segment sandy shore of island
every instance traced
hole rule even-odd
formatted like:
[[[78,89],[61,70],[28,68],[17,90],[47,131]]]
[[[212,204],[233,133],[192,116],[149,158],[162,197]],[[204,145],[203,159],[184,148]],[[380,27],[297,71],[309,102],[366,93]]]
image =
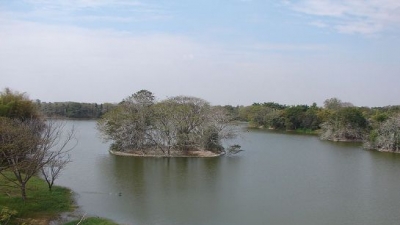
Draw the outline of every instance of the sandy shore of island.
[[[170,155],[167,155],[161,152],[155,152],[155,151],[144,154],[142,151],[128,151],[124,152],[112,150],[109,150],[110,153],[114,155],[120,156],[139,157],[156,157],[160,158],[164,157],[181,158],[187,158],[191,157],[196,158],[207,158],[218,157],[225,154],[224,152],[218,153],[217,153],[210,151],[204,150],[192,151],[184,152],[176,151],[172,151]]]

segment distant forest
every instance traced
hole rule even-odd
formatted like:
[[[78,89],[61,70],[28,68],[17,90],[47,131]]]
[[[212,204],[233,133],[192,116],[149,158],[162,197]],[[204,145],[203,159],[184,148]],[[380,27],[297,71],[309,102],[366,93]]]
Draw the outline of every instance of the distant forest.
[[[36,100],[36,104],[44,116],[54,118],[60,118],[83,119],[97,119],[109,111],[111,111],[118,104],[106,103],[101,104],[93,103],[66,102],[41,102],[40,100]]]
[[[317,106],[315,103],[311,105],[293,105],[291,106],[278,104],[273,102],[261,103],[254,103],[250,106],[240,107],[225,106],[233,116],[239,120],[249,122],[251,127],[275,129],[277,130],[296,131],[315,131],[321,129],[322,124],[331,120],[336,119],[337,122],[339,118],[344,119],[346,116],[351,121],[355,123],[366,123],[363,125],[373,126],[387,120],[387,119],[400,113],[400,105],[380,107],[358,107],[353,105],[352,103],[344,102],[336,98],[330,98],[332,99],[327,99],[322,107]]]

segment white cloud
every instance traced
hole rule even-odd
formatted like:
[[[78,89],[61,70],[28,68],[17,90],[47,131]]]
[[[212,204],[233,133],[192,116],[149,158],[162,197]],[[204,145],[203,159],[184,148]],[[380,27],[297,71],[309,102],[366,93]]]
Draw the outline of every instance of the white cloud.
[[[328,26],[327,24],[321,21],[313,21],[309,23],[310,25],[315,26],[320,28],[324,28]]]
[[[171,14],[163,8],[157,5],[149,4],[139,1],[117,0],[72,0],[68,1],[62,0],[25,0],[27,11],[5,10],[5,6],[0,12],[4,18],[5,15],[9,18],[24,20],[28,21],[35,20],[47,21],[47,23],[62,22],[70,22],[74,23],[81,22],[97,22],[101,23],[105,22],[118,23],[123,23],[147,21],[159,20],[163,20],[171,18]]]
[[[252,48],[250,49],[265,51],[300,51],[304,52],[315,51],[323,51],[327,50],[327,46],[315,44],[256,44],[248,47]]]
[[[303,0],[295,1],[289,0],[284,2],[293,9],[298,12],[318,17],[322,23],[330,26],[339,32],[346,33],[375,34],[392,28],[393,26],[398,27],[400,26],[400,1],[396,0],[314,0]]]
[[[96,8],[100,7],[119,6],[129,7],[136,6],[144,6],[145,4],[139,1],[115,0],[67,0],[69,1],[61,0],[25,0],[25,2],[36,6],[37,7],[47,8],[60,9],[64,9],[75,10],[83,8]]]
[[[336,25],[335,27],[339,32],[343,33],[347,33],[351,34],[353,33],[368,34],[372,34],[377,33],[383,29],[383,25],[378,23],[364,22],[350,22],[348,23],[344,23],[341,25]]]

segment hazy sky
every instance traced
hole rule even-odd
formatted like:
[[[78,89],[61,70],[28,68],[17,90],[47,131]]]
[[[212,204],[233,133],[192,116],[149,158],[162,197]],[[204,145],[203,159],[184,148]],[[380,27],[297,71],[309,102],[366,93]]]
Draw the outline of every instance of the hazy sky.
[[[327,98],[336,97],[359,106],[400,105],[400,0],[205,0],[197,1],[179,0],[147,1],[114,0],[28,0],[22,1],[0,0],[0,88],[8,87],[21,92],[27,92],[32,99],[39,99],[43,101],[118,102],[129,95],[142,89],[151,90],[160,100],[169,96],[184,95],[200,97],[214,104],[248,105],[253,103],[274,101],[283,104],[321,104]]]

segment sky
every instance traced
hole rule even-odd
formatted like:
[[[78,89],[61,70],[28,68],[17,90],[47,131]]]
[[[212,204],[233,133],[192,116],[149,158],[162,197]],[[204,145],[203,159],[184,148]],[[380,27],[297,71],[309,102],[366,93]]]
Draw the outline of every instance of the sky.
[[[160,100],[179,95],[193,96],[202,98],[216,105],[249,105],[255,102],[276,102],[289,105],[316,103],[321,106],[324,100],[335,97],[358,106],[375,106],[400,105],[400,1],[396,0],[206,0],[199,1],[163,0],[0,0],[0,87],[27,93],[31,99],[39,99],[45,102],[73,101],[80,102],[119,102],[124,98],[142,89],[150,90]]]

